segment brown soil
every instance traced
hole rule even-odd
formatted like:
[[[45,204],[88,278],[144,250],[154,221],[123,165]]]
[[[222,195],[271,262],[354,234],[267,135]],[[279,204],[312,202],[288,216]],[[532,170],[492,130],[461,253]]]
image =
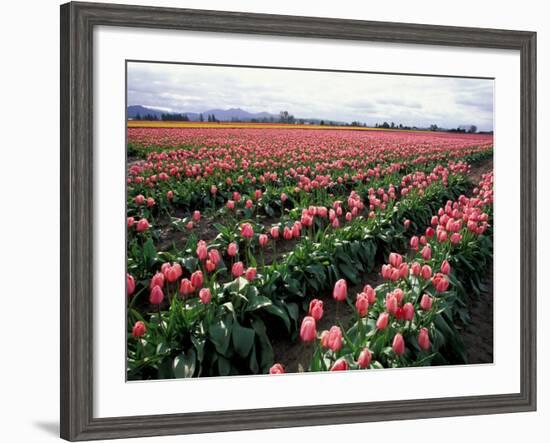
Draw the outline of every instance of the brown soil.
[[[472,164],[470,169],[469,176],[472,182],[472,183],[476,184],[480,182],[482,175],[493,170],[493,157],[488,158]]]
[[[480,296],[480,298],[473,301],[470,307],[471,322],[465,328],[462,332],[462,337],[465,345],[468,364],[493,363],[493,296],[493,276],[491,271],[486,282],[483,282],[488,285],[488,290]]]

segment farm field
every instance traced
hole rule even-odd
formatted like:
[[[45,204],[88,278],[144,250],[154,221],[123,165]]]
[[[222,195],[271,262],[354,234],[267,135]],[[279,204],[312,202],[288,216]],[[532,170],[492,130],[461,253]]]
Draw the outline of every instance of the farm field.
[[[129,380],[369,369],[492,362],[492,350],[492,134],[306,128],[281,125],[258,125],[244,128],[239,125],[157,125],[129,122],[127,188],[127,376]]]

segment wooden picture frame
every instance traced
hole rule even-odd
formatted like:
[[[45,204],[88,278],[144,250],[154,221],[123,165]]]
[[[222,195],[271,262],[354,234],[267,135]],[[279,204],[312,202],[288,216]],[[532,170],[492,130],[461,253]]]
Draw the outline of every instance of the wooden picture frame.
[[[69,3],[61,6],[61,305],[61,437],[70,441],[94,439],[116,438],[336,424],[389,420],[532,411],[536,409],[536,34],[531,32],[303,17],[87,3]],[[92,229],[94,210],[93,204],[92,81],[93,28],[100,25],[111,26],[221,32],[314,38],[440,45],[479,48],[511,49],[519,51],[521,67],[521,267],[521,391],[515,394],[343,404],[195,413],[107,418],[93,418],[93,246]]]

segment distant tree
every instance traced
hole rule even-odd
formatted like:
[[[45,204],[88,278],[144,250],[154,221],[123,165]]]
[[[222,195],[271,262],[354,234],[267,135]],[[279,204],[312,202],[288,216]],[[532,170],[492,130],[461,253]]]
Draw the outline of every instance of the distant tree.
[[[389,127],[391,126],[387,123],[389,122],[384,121],[380,127],[387,129],[391,128]]]
[[[476,133],[478,128],[474,125],[471,125],[469,128],[468,132],[472,133]]]
[[[433,125],[430,125],[429,129],[432,131],[436,131],[438,130],[438,126],[435,124],[431,124]]]
[[[325,125],[325,124],[324,120],[321,120],[320,123],[321,126]]]
[[[204,121],[204,118],[202,112],[199,116],[199,121],[202,122]]]
[[[391,122],[391,127],[392,129],[395,128],[395,123],[393,122]]]

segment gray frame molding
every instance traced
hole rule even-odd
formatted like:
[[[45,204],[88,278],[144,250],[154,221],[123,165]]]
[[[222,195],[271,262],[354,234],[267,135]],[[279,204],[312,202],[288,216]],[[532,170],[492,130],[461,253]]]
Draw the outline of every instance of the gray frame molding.
[[[530,32],[304,17],[88,3],[69,3],[61,6],[61,233],[61,437],[70,441],[84,440],[319,425],[527,411],[536,410],[536,33]],[[105,418],[93,418],[93,325],[92,321],[93,285],[93,208],[92,81],[93,27],[98,25],[259,34],[301,37],[506,49],[519,50],[521,62],[521,311],[521,392],[517,394],[327,405],[249,410]]]

